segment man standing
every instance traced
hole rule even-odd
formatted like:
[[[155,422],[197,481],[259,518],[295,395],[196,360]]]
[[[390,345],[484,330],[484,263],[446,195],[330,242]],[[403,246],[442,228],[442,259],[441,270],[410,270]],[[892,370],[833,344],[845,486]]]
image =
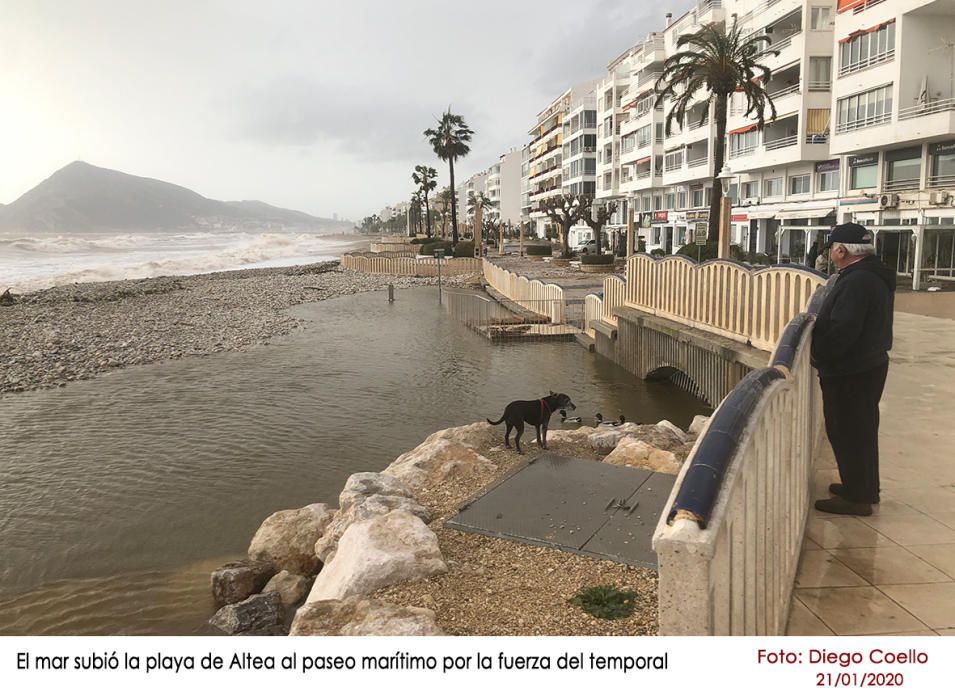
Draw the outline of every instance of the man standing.
[[[829,486],[832,498],[816,501],[815,508],[823,512],[866,516],[872,514],[872,504],[879,503],[879,479],[878,450],[879,404],[888,371],[888,351],[891,347],[894,299],[896,283],[895,274],[876,257],[872,233],[859,224],[847,223],[834,227],[826,243],[832,263],[838,272],[818,313],[812,337],[812,363],[818,370],[822,392],[826,430],[837,461],[841,482]]]

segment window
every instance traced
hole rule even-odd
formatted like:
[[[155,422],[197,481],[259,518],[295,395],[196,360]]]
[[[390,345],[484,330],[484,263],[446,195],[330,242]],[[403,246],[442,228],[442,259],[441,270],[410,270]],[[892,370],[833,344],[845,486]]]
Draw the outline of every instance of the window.
[[[827,192],[838,191],[839,187],[839,180],[840,170],[833,170],[835,171],[819,172],[818,176],[817,190],[820,192]]]
[[[597,115],[595,110],[587,110],[583,112],[583,128],[596,128],[597,122]]]
[[[842,133],[883,123],[891,120],[892,110],[893,86],[891,84],[860,93],[838,100],[836,133]]]
[[[832,23],[831,8],[826,6],[810,7],[810,26],[812,30],[824,30],[829,29]]]
[[[669,172],[670,171],[682,168],[684,160],[684,152],[682,148],[675,151],[671,152],[665,154],[665,171]]]
[[[654,207],[653,205],[654,210],[662,210],[662,195],[654,195],[653,200]]]
[[[730,158],[734,157],[746,155],[755,151],[759,144],[759,132],[755,127],[749,130],[741,133],[735,133],[730,135]]]
[[[660,122],[660,123],[655,124],[655,143],[662,143],[664,139],[665,135],[664,130],[664,123]]]
[[[895,190],[918,189],[920,183],[921,169],[921,146],[908,148],[887,152],[885,156],[886,164],[886,173],[884,189],[888,191]]]
[[[738,192],[739,188],[738,184],[734,182],[730,185],[729,192],[728,196],[732,204],[737,204],[739,200]]]
[[[894,19],[876,28],[861,32],[842,40],[839,48],[840,64],[839,75],[841,76],[867,68],[873,65],[891,60],[894,56],[895,50],[895,21]]]
[[[742,182],[742,197],[745,199],[754,199],[758,197],[758,188],[759,182],[757,181]]]
[[[806,174],[804,175],[793,176],[789,178],[789,194],[792,195],[808,194],[810,192],[811,182],[810,175]]]
[[[650,144],[653,125],[649,125],[642,127],[635,132],[634,135],[636,139],[636,148],[642,148]]]
[[[832,58],[829,56],[816,56],[810,57],[809,68],[810,66],[808,90],[829,90],[831,87],[831,66]]]
[[[781,177],[764,180],[763,185],[763,197],[777,197],[783,195],[783,178]]]
[[[955,186],[955,141],[929,145],[929,152],[931,159],[931,168],[928,183],[929,187],[950,187]]]
[[[677,193],[677,209],[686,209],[687,205],[687,194],[685,190],[683,190]]]
[[[596,158],[584,158],[583,160],[584,168],[583,173],[586,175],[594,175],[596,172]]]
[[[870,189],[875,188],[878,177],[878,153],[870,153],[854,156],[850,156],[847,161],[849,169],[849,190]]]
[[[670,192],[665,195],[666,209],[671,210],[675,209],[676,200],[675,193]]]
[[[696,189],[691,192],[691,208],[702,208],[704,205],[703,193],[703,189],[701,187],[700,189]]]

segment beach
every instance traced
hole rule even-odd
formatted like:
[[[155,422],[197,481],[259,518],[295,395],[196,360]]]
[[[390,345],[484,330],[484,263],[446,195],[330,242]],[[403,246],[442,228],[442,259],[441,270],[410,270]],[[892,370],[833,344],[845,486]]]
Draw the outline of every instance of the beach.
[[[200,356],[248,347],[291,332],[304,322],[286,311],[294,305],[387,288],[390,283],[399,288],[436,285],[436,279],[372,275],[339,269],[337,261],[301,266],[247,269],[204,274],[63,285],[17,296],[13,304],[0,306],[0,394],[61,386],[120,368],[189,356]],[[453,278],[444,280],[448,285],[461,284],[463,280]]]

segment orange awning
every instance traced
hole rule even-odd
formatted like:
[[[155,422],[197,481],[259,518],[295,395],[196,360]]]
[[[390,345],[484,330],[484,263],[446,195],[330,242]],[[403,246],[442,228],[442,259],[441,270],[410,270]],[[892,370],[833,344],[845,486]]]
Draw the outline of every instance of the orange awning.
[[[839,0],[837,7],[837,13],[841,13],[849,10],[864,4],[867,0]]]
[[[896,18],[891,19],[866,29],[856,30],[844,38],[839,40],[839,44],[847,42],[859,36],[879,30],[896,21]]]
[[[730,135],[744,133],[751,131],[757,128],[757,124],[751,124],[746,126],[735,129],[728,132],[727,131],[727,135]]]

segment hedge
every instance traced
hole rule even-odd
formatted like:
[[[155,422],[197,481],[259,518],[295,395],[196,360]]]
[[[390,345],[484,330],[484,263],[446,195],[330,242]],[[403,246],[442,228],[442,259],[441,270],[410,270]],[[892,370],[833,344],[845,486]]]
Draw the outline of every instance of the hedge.
[[[586,265],[606,265],[613,264],[614,260],[614,254],[603,254],[599,255],[593,254],[595,255],[582,255],[580,258],[581,264]]]
[[[524,249],[526,255],[533,256],[548,256],[552,255],[552,248],[548,245],[527,245]]]
[[[453,249],[450,241],[441,240],[441,241],[429,243],[421,246],[421,255],[432,255],[436,250],[441,249],[445,250],[446,255],[450,255]]]
[[[457,258],[468,257],[474,257],[474,241],[460,241],[453,251],[453,257]]]

